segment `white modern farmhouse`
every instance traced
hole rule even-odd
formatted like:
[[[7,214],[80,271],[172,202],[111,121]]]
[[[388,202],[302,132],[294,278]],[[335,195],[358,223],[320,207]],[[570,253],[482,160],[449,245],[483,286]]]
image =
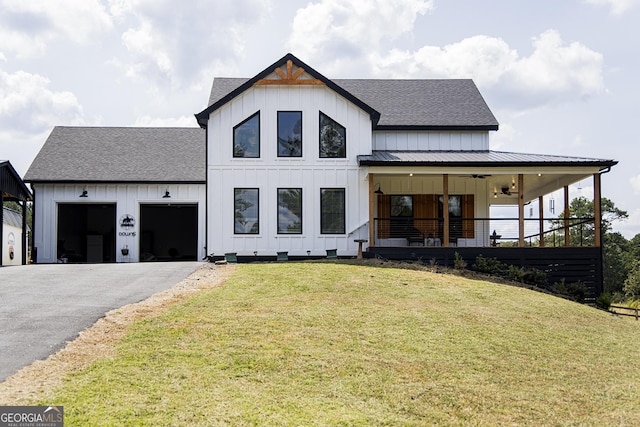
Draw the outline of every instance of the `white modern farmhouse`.
[[[207,108],[195,115],[200,129],[55,128],[25,178],[33,187],[36,200],[35,240],[40,262],[72,261],[71,251],[81,262],[216,258],[231,254],[240,258],[274,257],[356,256],[362,244],[366,256],[447,261],[457,252],[469,260],[481,253],[513,263],[537,266],[561,265],[565,259],[571,266],[557,274],[588,270],[593,274],[581,279],[598,287],[600,270],[600,213],[587,219],[544,218],[543,197],[563,187],[568,200],[568,185],[592,178],[597,211],[600,198],[600,175],[618,163],[614,160],[490,151],[490,133],[499,125],[472,80],[415,80],[329,79],[289,53],[251,78],[214,78]],[[516,205],[517,218],[491,218],[491,206]],[[525,219],[525,205],[535,200],[539,211]],[[576,226],[581,230],[580,251],[575,246]]]

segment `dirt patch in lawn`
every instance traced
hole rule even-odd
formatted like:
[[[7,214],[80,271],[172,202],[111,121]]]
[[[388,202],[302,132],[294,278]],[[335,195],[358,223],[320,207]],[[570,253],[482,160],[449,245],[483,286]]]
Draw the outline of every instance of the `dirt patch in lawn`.
[[[51,398],[54,391],[69,373],[83,369],[100,359],[108,358],[115,355],[115,345],[125,334],[128,326],[141,319],[156,316],[171,305],[183,301],[200,290],[220,286],[235,269],[234,265],[222,265],[206,264],[185,279],[167,290],[158,293],[141,302],[124,306],[109,312],[91,327],[81,332],[75,340],[67,344],[65,348],[43,360],[37,361],[19,371],[0,384],[0,405],[24,405],[44,401]]]

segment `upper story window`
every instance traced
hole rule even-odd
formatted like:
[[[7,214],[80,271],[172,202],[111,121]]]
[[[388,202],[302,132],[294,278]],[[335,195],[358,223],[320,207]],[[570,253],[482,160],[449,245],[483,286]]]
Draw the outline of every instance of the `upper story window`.
[[[246,158],[260,158],[260,113],[259,111],[254,114],[233,128],[233,157]]]
[[[278,140],[278,157],[302,157],[302,111],[278,111],[277,116]]]
[[[321,112],[319,114],[319,158],[346,158],[346,128],[325,114]]]
[[[302,188],[278,188],[277,205],[278,209],[277,218],[277,228],[279,234],[302,234]]]
[[[259,234],[259,189],[255,188],[234,188],[234,234]]]

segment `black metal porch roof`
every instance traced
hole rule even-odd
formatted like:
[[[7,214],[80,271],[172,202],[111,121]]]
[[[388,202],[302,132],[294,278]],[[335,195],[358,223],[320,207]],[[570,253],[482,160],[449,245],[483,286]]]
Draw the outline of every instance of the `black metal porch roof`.
[[[514,167],[518,166],[527,167],[562,166],[574,167],[578,166],[607,168],[615,165],[619,162],[613,160],[541,154],[533,154],[493,151],[374,151],[369,155],[358,155],[359,166],[406,166],[469,167]]]

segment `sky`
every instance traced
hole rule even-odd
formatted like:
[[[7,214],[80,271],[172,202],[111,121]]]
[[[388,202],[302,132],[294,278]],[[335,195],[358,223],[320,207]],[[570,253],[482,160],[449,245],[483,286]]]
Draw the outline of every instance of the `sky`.
[[[489,0],[215,0],[0,0],[0,159],[9,161],[23,176],[54,126],[197,126],[193,114],[205,109],[213,77],[252,77],[289,52],[328,78],[473,78],[501,127],[490,135],[491,150],[567,155],[618,160],[619,164],[601,178],[603,195],[629,214],[629,219],[613,227],[629,239],[640,232],[640,146],[635,121],[640,119],[640,0],[547,0],[535,1]],[[571,197],[593,195],[591,178],[571,187]]]

